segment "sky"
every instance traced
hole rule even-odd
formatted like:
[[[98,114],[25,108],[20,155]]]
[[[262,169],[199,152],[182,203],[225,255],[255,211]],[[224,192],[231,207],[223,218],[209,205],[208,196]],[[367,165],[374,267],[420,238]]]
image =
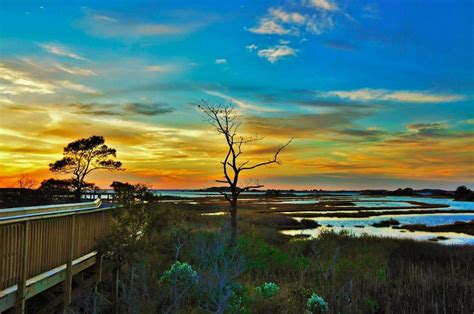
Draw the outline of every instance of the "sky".
[[[77,139],[101,134],[127,170],[120,172],[96,172],[86,179],[106,188],[114,180],[142,183],[161,189],[216,187],[215,179],[222,179],[220,162],[225,156],[225,143],[197,110],[197,105],[204,100],[214,105],[232,103],[242,121],[241,136],[260,136],[264,140],[245,146],[243,159],[257,162],[267,160],[277,145],[293,138],[293,142],[281,155],[282,164],[261,168],[244,176],[241,180],[257,179],[268,188],[331,189],[397,188],[402,187],[453,189],[460,185],[474,186],[474,66],[473,1],[282,0],[278,1],[44,1],[0,0],[0,186],[13,186],[20,176],[31,176],[38,182],[59,175],[49,172],[48,164],[61,158],[63,146]]]

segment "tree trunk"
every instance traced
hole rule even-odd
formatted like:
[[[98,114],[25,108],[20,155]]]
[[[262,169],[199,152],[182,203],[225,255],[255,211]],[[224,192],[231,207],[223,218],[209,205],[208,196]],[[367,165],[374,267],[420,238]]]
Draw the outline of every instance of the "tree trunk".
[[[77,202],[81,202],[81,189],[78,187],[75,192],[75,201]]]
[[[81,180],[78,178],[77,180],[77,184],[75,194],[75,201],[77,202],[81,202],[81,198],[82,186],[83,185]]]
[[[237,200],[236,200],[232,202],[231,207],[231,237],[230,241],[232,246],[234,246],[236,244],[237,238],[237,230],[238,226],[237,215]]]

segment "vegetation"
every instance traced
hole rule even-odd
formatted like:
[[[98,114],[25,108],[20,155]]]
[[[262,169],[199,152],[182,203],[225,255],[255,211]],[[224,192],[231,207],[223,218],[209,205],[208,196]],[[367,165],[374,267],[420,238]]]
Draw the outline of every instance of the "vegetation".
[[[455,192],[454,199],[458,201],[474,201],[474,192],[466,187],[465,186],[461,186],[457,188]]]
[[[227,218],[220,216],[201,216],[192,205],[164,203],[149,199],[145,202],[139,198],[147,193],[127,193],[127,206],[117,213],[116,230],[108,239],[109,244],[117,236],[123,244],[104,246],[102,251],[114,261],[113,255],[120,256],[120,275],[117,279],[111,271],[99,287],[98,294],[91,291],[88,296],[77,300],[71,309],[81,312],[94,300],[96,308],[103,312],[132,313],[337,313],[470,313],[474,308],[472,293],[474,286],[474,247],[445,246],[434,243],[371,237],[355,237],[347,233],[339,234],[324,231],[318,239],[300,240],[282,235],[269,216],[252,209],[242,208],[239,218],[239,237],[235,246],[228,246],[228,232],[223,226]],[[126,185],[126,190],[147,192],[145,187]],[[140,226],[141,236],[136,238],[137,228],[129,226]],[[225,205],[216,203],[216,210]],[[136,252],[133,254],[123,254],[117,252]]]
[[[115,160],[116,154],[116,150],[105,145],[105,139],[101,136],[92,136],[86,139],[80,139],[70,143],[64,148],[63,158],[54,162],[49,165],[51,171],[57,173],[72,174],[72,182],[74,185],[74,191],[76,196],[76,200],[80,202],[81,192],[84,186],[84,178],[93,171],[102,169],[110,171],[121,170],[122,162]]]

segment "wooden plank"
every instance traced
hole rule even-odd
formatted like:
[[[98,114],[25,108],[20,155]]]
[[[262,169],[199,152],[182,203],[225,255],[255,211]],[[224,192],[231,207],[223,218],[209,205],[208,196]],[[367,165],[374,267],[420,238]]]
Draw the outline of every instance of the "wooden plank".
[[[76,222],[75,215],[72,215],[71,220],[71,225],[68,242],[68,253],[66,267],[66,277],[64,282],[65,286],[64,302],[65,306],[69,305],[72,301],[72,274],[73,276],[72,267],[72,262],[74,258],[75,245],[76,237],[75,235],[76,231]]]
[[[20,256],[20,268],[19,270],[17,287],[18,287],[17,293],[16,308],[16,313],[21,313],[21,314],[25,313],[26,307],[26,299],[25,295],[27,275],[29,258],[29,251],[30,235],[29,237],[30,221],[23,222],[22,244],[20,253],[19,258]]]
[[[66,265],[61,265],[61,266],[27,280],[26,287],[25,298],[27,299],[31,298],[64,281],[66,276]],[[0,292],[0,313],[9,309],[15,306],[17,294],[17,285],[11,287]],[[74,259],[72,270],[73,274],[77,274],[94,265],[97,261],[97,252],[92,252],[75,260]]]

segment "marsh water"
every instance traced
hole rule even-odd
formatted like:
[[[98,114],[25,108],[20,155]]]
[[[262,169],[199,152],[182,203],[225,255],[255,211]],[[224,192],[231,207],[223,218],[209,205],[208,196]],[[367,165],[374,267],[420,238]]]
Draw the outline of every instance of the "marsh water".
[[[428,226],[445,225],[457,222],[465,222],[474,221],[474,203],[457,201],[447,198],[396,196],[382,196],[372,197],[353,192],[345,193],[326,193],[322,194],[299,192],[290,197],[278,198],[280,197],[263,198],[265,192],[246,193],[242,201],[269,206],[276,206],[269,209],[277,209],[279,205],[291,206],[291,210],[280,212],[297,220],[306,219],[317,221],[322,227],[317,228],[298,230],[286,230],[281,232],[290,235],[306,235],[317,237],[322,231],[331,230],[338,232],[343,231],[358,235],[364,234],[387,237],[407,238],[421,240],[435,240],[445,244],[465,244],[474,245],[474,236],[462,233],[450,232],[437,232],[411,231],[389,227],[375,227],[371,224],[390,219],[396,219],[401,225],[422,224]],[[156,194],[164,196],[170,196],[193,200],[199,203],[199,199],[213,197],[222,197],[219,192],[206,192],[158,190]],[[368,212],[370,217],[356,218],[317,217],[319,215],[338,214],[356,212]],[[420,206],[420,203],[429,205],[429,208]],[[422,213],[437,210],[437,213]],[[308,217],[301,214],[310,214],[314,217]],[[465,212],[461,213],[451,212],[460,210]],[[307,206],[314,206],[314,210],[308,208]],[[415,209],[417,213],[409,213]],[[401,211],[395,215],[394,211]],[[227,214],[222,212],[217,215]],[[382,214],[389,211],[387,215]],[[301,212],[298,207],[302,207]],[[375,213],[371,217],[370,213]]]

